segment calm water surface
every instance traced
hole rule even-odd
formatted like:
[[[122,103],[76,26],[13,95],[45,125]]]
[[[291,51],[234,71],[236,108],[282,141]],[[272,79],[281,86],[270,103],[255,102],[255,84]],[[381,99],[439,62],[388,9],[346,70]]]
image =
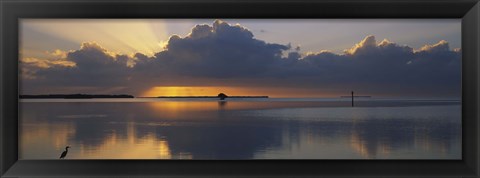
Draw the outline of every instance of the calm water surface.
[[[20,159],[57,159],[66,145],[71,147],[66,159],[461,159],[461,102],[446,100],[360,100],[356,102],[356,107],[352,108],[348,99],[253,99],[221,101],[214,100],[162,99],[25,99],[20,101]]]

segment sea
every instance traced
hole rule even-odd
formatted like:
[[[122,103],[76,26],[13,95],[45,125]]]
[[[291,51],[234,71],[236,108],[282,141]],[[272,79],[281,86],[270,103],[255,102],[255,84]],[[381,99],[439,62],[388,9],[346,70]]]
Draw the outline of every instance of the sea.
[[[21,99],[19,103],[19,159],[27,160],[44,159],[58,159],[66,146],[70,146],[66,159],[187,159],[212,160],[289,159],[436,159],[460,160],[462,156],[461,100],[451,99],[438,100],[426,99],[403,99],[359,98],[355,100],[353,108],[350,98],[228,98],[223,101],[213,98],[119,98],[115,99]]]

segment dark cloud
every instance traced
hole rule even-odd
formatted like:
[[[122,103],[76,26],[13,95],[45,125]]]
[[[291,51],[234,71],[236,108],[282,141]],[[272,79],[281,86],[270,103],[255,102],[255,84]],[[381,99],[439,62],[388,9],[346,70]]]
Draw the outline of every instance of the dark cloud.
[[[128,78],[130,69],[127,65],[128,57],[124,55],[120,55],[112,53],[95,43],[82,43],[80,50],[71,51],[66,54],[66,61],[74,62],[74,66],[55,65],[50,67],[43,68],[43,70],[36,70],[35,74],[37,77],[31,82],[38,82],[38,84],[51,85],[80,86],[111,86],[115,87],[117,84],[122,83]]]
[[[373,36],[367,36],[365,39],[341,55],[325,52],[305,56],[302,61],[316,66],[319,75],[326,76],[318,78],[321,83],[332,83],[337,81],[354,84],[365,90],[373,93],[382,92],[389,92],[430,93],[449,95],[452,96],[459,96],[460,89],[461,69],[461,53],[450,50],[446,42],[442,41],[434,45],[428,45],[417,51],[407,46],[403,46],[384,40],[378,44]]]
[[[139,64],[138,68],[142,71],[147,70],[163,69],[164,73],[215,78],[250,77],[256,76],[269,70],[269,67],[282,59],[282,52],[289,49],[291,46],[276,44],[270,44],[254,38],[253,34],[248,30],[238,25],[232,26],[222,21],[216,20],[212,26],[206,25],[198,25],[194,27],[189,35],[183,38],[176,36],[170,37],[165,51],[160,52],[155,55],[155,59],[147,63],[143,62]]]
[[[252,32],[239,25],[231,25],[217,19],[212,25],[196,25],[186,37],[171,36],[164,50],[151,57],[140,53],[130,56],[112,53],[95,43],[84,43],[79,50],[69,51],[61,62],[44,62],[48,67],[37,62],[22,62],[23,79],[22,83],[30,92],[34,89],[54,85],[60,86],[123,87],[130,91],[140,88],[146,88],[158,85],[211,83],[213,85],[222,85],[222,81],[228,80],[228,84],[250,86],[254,85],[269,86],[285,86],[303,88],[361,90],[367,93],[418,95],[424,94],[438,96],[460,96],[461,81],[461,53],[459,49],[451,50],[446,40],[432,45],[427,45],[417,50],[385,40],[378,43],[374,36],[368,36],[350,49],[345,50],[343,54],[338,54],[327,51],[302,55],[299,47],[292,49],[289,43],[285,45],[266,42],[255,38]],[[67,66],[65,62],[71,62]]]

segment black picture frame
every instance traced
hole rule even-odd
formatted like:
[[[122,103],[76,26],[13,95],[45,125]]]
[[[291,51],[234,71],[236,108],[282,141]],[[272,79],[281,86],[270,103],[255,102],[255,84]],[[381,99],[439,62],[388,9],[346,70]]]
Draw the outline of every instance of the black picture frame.
[[[408,177],[476,177],[480,175],[479,148],[479,96],[480,22],[480,4],[478,0],[303,0],[296,1],[292,0],[160,0],[153,1],[147,0],[136,1],[132,0],[36,0],[0,0],[1,33],[0,88],[0,130],[0,177],[49,177],[84,176],[93,177],[114,176],[203,177],[242,177],[246,176],[259,177],[318,177],[385,176]],[[462,160],[237,160],[220,160],[216,161],[194,160],[29,160],[18,160],[18,80],[19,18],[400,18],[404,19],[425,18],[458,18],[462,20]]]

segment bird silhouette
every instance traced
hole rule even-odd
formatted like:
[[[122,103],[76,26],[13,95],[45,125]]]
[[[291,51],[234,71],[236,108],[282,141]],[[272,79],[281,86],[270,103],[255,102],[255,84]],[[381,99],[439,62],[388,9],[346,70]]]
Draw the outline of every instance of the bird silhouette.
[[[60,159],[64,159],[66,156],[68,152],[68,148],[70,148],[68,145],[65,149],[65,151],[63,151],[60,157]]]

